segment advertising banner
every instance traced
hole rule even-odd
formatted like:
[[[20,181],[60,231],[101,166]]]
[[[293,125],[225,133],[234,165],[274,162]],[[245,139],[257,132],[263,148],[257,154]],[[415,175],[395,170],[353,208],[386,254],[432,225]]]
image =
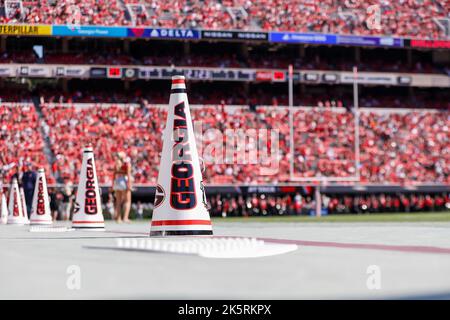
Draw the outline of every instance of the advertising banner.
[[[267,41],[269,37],[267,32],[259,32],[237,31],[233,31],[201,30],[201,39],[227,40],[231,40],[252,41]]]
[[[53,69],[53,77],[72,78],[85,78],[89,77],[90,66],[82,65],[60,65],[55,67],[51,69]]]
[[[18,76],[33,77],[41,77],[46,78],[51,77],[51,68],[47,66],[43,65],[23,65],[16,69],[16,71]]]
[[[286,76],[286,72],[284,71],[264,70],[256,70],[255,75],[255,79],[256,81],[269,82],[285,82],[287,78]]]
[[[372,36],[344,35],[313,33],[286,32],[278,31],[271,32],[257,31],[217,30],[185,29],[159,28],[150,28],[116,27],[85,25],[57,25],[11,24],[0,24],[0,35],[31,36],[38,36],[101,37],[108,38],[112,37],[121,38],[129,37],[134,38],[149,38],[178,40],[176,39],[194,40],[199,39],[249,41],[266,41],[280,43],[330,45],[343,45],[362,46],[385,47],[403,47],[445,49],[450,48],[450,40],[444,40],[414,39],[384,36]]]
[[[269,32],[269,42],[296,43],[320,44],[336,44],[336,35],[326,34],[317,34],[303,33],[281,32]]]
[[[358,72],[358,83],[365,84],[393,85],[397,84],[397,77],[395,74],[385,73],[380,73]],[[354,81],[354,76],[353,72],[342,72],[340,75],[340,82],[345,83],[352,84]]]
[[[35,36],[48,35],[52,35],[52,26],[48,25],[24,25],[4,24],[0,24],[0,35],[14,35]]]
[[[118,67],[109,67],[107,71],[107,77],[110,78],[116,78],[120,79],[122,76],[122,68]]]
[[[169,79],[175,75],[183,75],[190,79],[199,80],[215,80],[238,81],[253,81],[255,78],[255,70],[251,69],[231,69],[209,68],[198,68],[180,67],[176,68],[168,67],[141,67],[139,70],[139,79]]]
[[[398,38],[386,37],[361,36],[345,35],[338,35],[336,44],[348,45],[365,46],[382,46],[399,47],[403,47],[403,39]]]
[[[93,67],[90,70],[90,78],[106,78],[107,76],[107,68]]]
[[[412,47],[431,48],[444,48],[449,49],[450,47],[450,41],[448,40],[423,40],[411,39],[410,42],[410,46]]]
[[[152,66],[125,66],[91,65],[31,64],[0,64],[0,77],[68,78],[113,79],[131,80],[140,79],[169,79],[175,75],[183,75],[192,80],[225,81],[258,82],[287,82],[287,70],[279,69],[261,69],[190,67]],[[450,77],[443,74],[422,74],[379,72],[358,72],[358,83],[370,85],[382,85],[450,88]],[[294,82],[311,83],[329,83],[354,84],[354,72],[348,71],[296,70],[293,74]]]
[[[114,27],[92,26],[81,26],[59,25],[55,25],[53,28],[53,36],[72,36],[95,37],[127,37],[127,27]]]
[[[200,39],[200,33],[198,30],[190,29],[176,29],[154,28],[127,28],[127,37],[147,38],[168,39]]]
[[[123,68],[122,71],[122,77],[126,79],[133,79],[137,78],[139,73],[139,69],[137,68]]]
[[[6,65],[0,65],[0,77],[9,77],[14,76],[14,70],[13,66],[4,64]]]
[[[360,36],[346,35],[320,34],[308,33],[281,32],[269,32],[269,41],[272,42],[295,43],[320,44],[332,45],[333,44],[344,45],[367,46],[380,46],[399,47],[403,47],[403,39],[400,38],[386,37]]]

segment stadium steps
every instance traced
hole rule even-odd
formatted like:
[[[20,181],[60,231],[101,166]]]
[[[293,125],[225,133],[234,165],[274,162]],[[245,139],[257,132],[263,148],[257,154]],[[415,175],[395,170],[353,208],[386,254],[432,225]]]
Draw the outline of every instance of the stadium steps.
[[[56,157],[52,150],[50,138],[45,128],[49,127],[45,120],[45,118],[42,112],[42,109],[40,105],[40,101],[38,96],[33,96],[32,99],[34,107],[39,119],[39,126],[41,135],[45,143],[44,149],[44,153],[51,167],[56,161]],[[53,172],[53,174],[58,184],[59,183],[63,183],[63,180],[59,171]]]

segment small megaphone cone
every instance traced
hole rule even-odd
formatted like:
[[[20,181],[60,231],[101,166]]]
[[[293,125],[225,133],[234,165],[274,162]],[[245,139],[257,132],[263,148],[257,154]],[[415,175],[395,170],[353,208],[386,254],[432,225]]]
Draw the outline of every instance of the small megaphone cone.
[[[49,225],[53,223],[50,208],[49,197],[47,187],[46,179],[44,169],[40,168],[37,173],[37,177],[33,196],[33,200],[30,217],[30,225]]]
[[[0,191],[1,195],[0,200],[0,224],[7,224],[8,217],[8,213],[7,202],[6,197],[3,191],[3,186],[1,182],[0,183]]]
[[[16,178],[14,178],[10,188],[9,201],[8,208],[9,212],[8,219],[7,223],[10,224],[22,225],[26,222],[24,218],[22,208],[22,203],[19,188],[18,183]]]
[[[73,228],[81,229],[104,230],[104,219],[102,211],[102,207],[100,193],[97,177],[94,157],[93,148],[90,146],[84,148],[83,153],[82,166],[80,174],[80,178],[76,197],[75,208],[72,221]]]
[[[161,158],[155,198],[155,207],[152,218],[150,236],[202,235],[212,235],[212,227],[206,201],[201,172],[187,96],[184,76],[173,76],[166,127],[163,133],[163,149]]]

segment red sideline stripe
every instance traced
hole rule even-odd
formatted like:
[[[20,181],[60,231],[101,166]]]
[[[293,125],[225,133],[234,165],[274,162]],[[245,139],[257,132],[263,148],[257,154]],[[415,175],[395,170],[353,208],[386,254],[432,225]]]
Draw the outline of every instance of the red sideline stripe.
[[[183,79],[174,79],[173,81],[172,79],[172,84],[184,84],[185,82],[185,80]]]
[[[211,225],[211,221],[207,220],[163,220],[159,221],[152,221],[152,226],[156,226],[173,225]]]
[[[78,224],[78,223],[82,224],[97,223],[105,223],[102,221],[73,221],[73,224]]]
[[[294,244],[306,246],[329,247],[337,248],[360,249],[380,250],[393,251],[420,253],[450,254],[450,248],[436,247],[429,246],[409,245],[392,245],[364,243],[351,243],[329,242],[314,241],[294,240],[281,239],[263,238],[259,238],[257,239],[275,243]]]

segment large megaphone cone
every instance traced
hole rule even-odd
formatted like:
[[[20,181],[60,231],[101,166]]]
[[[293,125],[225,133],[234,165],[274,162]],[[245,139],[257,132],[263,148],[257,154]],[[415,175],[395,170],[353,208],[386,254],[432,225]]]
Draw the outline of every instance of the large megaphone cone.
[[[212,235],[212,227],[206,201],[200,166],[186,91],[185,80],[183,76],[173,76],[166,127],[163,133],[163,149],[160,164],[157,187],[155,197],[155,207],[152,218],[150,236],[200,235]]]
[[[8,213],[7,202],[6,197],[3,191],[3,186],[1,182],[0,183],[0,191],[1,195],[0,202],[0,224],[7,224],[8,217]]]
[[[7,223],[9,224],[13,224],[22,225],[26,222],[24,218],[22,208],[22,203],[19,188],[18,183],[16,178],[14,178],[10,188],[9,201],[8,207],[9,211],[8,219]]]
[[[83,153],[82,166],[80,174],[80,178],[76,197],[75,208],[72,221],[73,228],[84,229],[99,229],[104,230],[104,218],[102,212],[102,207],[96,171],[93,148],[89,146],[83,149]]]
[[[22,212],[24,220],[24,224],[30,224],[29,218],[28,215],[27,207],[26,202],[24,190],[21,186],[20,189],[20,194],[21,198]]]
[[[53,223],[50,208],[49,198],[46,181],[44,169],[40,168],[37,173],[37,178],[36,182],[33,196],[33,200],[30,217],[30,221],[31,225],[48,225]]]

